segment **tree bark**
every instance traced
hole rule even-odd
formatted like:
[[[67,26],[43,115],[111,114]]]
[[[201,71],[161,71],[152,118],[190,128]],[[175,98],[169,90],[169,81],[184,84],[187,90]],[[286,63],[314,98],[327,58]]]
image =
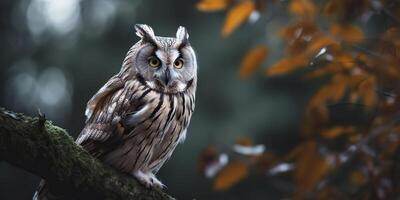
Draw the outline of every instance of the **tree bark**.
[[[132,176],[118,172],[110,167],[98,161],[78,145],[75,144],[71,136],[63,129],[54,125],[45,119],[43,115],[34,118],[12,112],[0,107],[0,161],[5,161],[13,165],[21,168],[45,179],[49,185],[51,192],[61,199],[141,199],[145,200],[164,199],[172,200],[173,198],[159,190],[146,188],[137,182]]]

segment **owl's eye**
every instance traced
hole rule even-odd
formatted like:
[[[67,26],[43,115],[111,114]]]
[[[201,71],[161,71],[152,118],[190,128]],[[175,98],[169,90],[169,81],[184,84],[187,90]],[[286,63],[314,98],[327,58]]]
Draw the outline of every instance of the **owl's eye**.
[[[178,69],[181,69],[182,68],[184,63],[182,58],[179,58],[175,60],[174,63],[174,67]]]
[[[161,63],[159,59],[154,56],[153,56],[149,58],[148,61],[149,66],[154,68],[160,66],[160,62]]]

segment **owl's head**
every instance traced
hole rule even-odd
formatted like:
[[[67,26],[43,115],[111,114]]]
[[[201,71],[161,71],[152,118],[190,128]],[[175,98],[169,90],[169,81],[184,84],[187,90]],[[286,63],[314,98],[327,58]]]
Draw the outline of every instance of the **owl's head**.
[[[140,38],[140,41],[134,45],[134,53],[130,59],[131,64],[128,66],[134,68],[132,70],[138,79],[153,89],[165,93],[176,93],[185,91],[189,87],[196,81],[197,71],[197,64],[195,54],[188,40],[189,36],[185,27],[180,26],[176,33],[176,37],[163,37],[155,36],[153,29],[147,25],[139,24],[135,25],[136,33]]]

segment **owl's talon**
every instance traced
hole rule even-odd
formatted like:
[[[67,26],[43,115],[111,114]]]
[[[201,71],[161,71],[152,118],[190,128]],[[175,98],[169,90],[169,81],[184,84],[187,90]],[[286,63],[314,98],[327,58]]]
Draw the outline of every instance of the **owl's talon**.
[[[138,172],[134,172],[133,175],[139,182],[147,188],[155,188],[162,189],[167,187],[160,181],[156,178],[154,174],[150,173],[144,173],[141,171],[136,171]]]
[[[153,184],[153,188],[154,187],[161,190],[162,189],[166,189],[167,187],[162,183],[161,182]]]
[[[150,173],[152,184],[153,182],[153,187],[156,188],[161,189],[166,188],[166,187],[161,181],[156,178],[154,174]]]
[[[151,180],[151,176],[140,171],[137,171],[133,173],[133,176],[136,177],[136,178],[141,184],[145,186],[145,187],[150,189],[153,185],[153,184]]]

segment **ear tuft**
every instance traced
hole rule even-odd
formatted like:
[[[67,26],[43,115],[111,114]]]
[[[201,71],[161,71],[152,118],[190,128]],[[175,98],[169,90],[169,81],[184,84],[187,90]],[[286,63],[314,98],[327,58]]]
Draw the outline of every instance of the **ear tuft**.
[[[180,46],[185,45],[189,44],[188,43],[188,40],[189,36],[187,31],[185,27],[181,26],[179,26],[178,30],[177,28],[176,36],[177,42]]]
[[[155,42],[155,35],[153,29],[149,26],[145,24],[137,24],[135,25],[136,35],[138,36],[143,40],[149,42]]]

